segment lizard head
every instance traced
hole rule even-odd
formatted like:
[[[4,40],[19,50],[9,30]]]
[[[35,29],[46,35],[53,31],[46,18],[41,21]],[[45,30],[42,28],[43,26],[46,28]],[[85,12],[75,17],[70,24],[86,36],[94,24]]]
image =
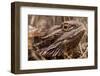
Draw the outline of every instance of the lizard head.
[[[85,32],[85,28],[83,23],[75,21],[67,21],[63,23],[62,22],[61,29],[62,27],[63,35],[62,33],[61,37],[60,37],[55,41],[57,42],[61,41],[65,44],[66,44],[67,49],[74,48],[76,46],[77,46]]]

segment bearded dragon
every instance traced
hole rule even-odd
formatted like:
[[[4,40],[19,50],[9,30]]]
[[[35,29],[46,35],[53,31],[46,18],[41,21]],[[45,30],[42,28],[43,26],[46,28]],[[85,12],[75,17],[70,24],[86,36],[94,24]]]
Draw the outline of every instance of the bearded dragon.
[[[65,50],[69,50],[76,47],[78,45],[84,34],[86,29],[84,28],[84,24],[80,22],[76,21],[75,21],[71,20],[73,21],[68,21],[64,22],[60,25],[55,25],[49,29],[48,30],[47,34],[46,34],[43,36],[34,37],[33,39],[33,43],[32,45],[34,50],[40,55],[47,59],[53,59],[54,57],[63,58],[64,52]]]

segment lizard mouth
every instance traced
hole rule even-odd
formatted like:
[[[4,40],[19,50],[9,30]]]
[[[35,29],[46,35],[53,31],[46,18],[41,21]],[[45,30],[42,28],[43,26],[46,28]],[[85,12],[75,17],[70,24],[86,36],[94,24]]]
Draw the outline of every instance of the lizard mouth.
[[[82,38],[85,32],[85,29],[82,27],[78,27],[80,28],[77,28],[71,31],[67,32],[64,33],[61,38],[60,38],[56,40],[54,45],[52,46],[54,46],[58,43],[62,42],[63,44],[67,46],[67,48],[72,48],[76,47]]]

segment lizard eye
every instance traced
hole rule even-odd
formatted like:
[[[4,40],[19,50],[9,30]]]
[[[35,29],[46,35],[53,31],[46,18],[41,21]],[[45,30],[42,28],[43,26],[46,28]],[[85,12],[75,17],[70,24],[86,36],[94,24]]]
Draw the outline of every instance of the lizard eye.
[[[63,30],[66,31],[68,30],[68,25],[63,25]]]

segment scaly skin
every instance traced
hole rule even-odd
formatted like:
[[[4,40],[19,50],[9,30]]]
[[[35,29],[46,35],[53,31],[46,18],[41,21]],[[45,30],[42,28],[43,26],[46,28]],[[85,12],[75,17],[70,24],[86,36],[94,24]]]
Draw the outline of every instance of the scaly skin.
[[[51,59],[55,57],[60,57],[62,58],[64,54],[64,50],[69,50],[76,47],[79,43],[81,39],[85,32],[85,29],[83,24],[79,22],[75,21],[68,21],[63,23],[59,26],[60,25],[55,25],[54,27],[50,28],[48,32],[45,36],[40,37],[36,37],[40,39],[35,43],[33,41],[33,48],[35,48],[36,52],[48,59]]]

